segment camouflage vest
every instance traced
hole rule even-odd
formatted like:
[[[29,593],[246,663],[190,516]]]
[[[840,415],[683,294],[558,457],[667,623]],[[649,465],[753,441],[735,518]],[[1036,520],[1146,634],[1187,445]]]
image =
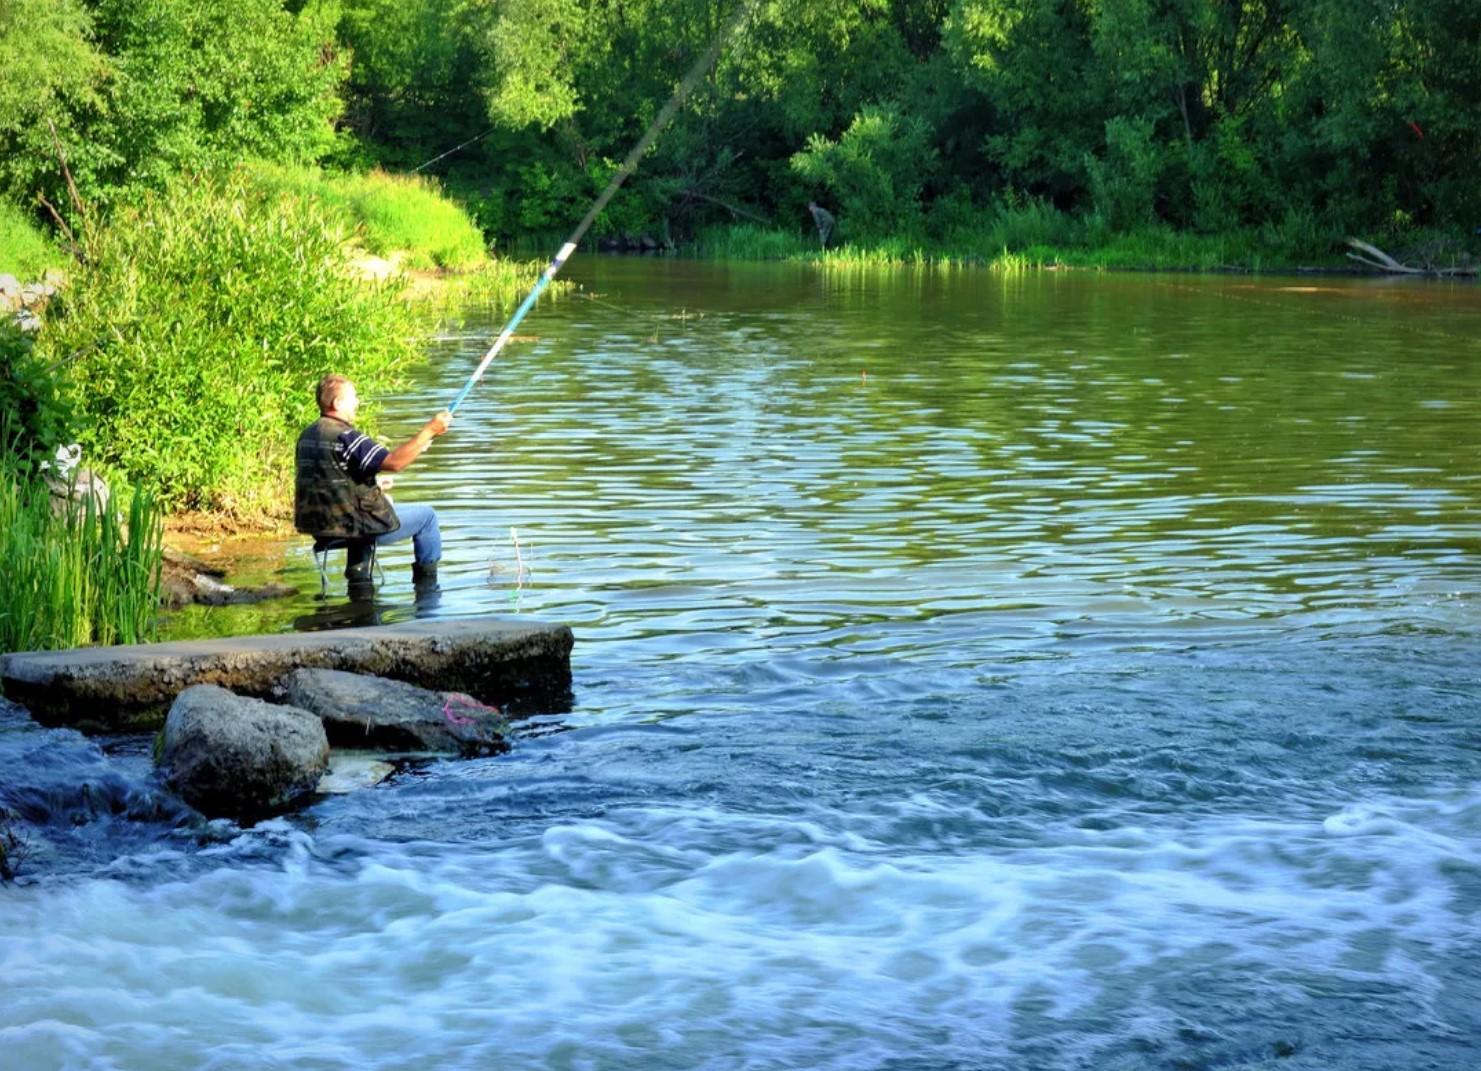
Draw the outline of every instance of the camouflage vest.
[[[401,525],[390,502],[373,480],[367,484],[355,482],[335,452],[336,440],[351,426],[333,417],[323,416],[304,430],[296,444],[295,523],[296,530],[318,537],[325,536],[354,538],[378,535],[395,530]]]

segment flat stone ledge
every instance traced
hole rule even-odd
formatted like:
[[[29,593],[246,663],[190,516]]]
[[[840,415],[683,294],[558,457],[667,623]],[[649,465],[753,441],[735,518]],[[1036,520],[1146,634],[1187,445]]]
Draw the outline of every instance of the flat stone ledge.
[[[263,635],[165,643],[8,654],[0,658],[0,677],[7,697],[26,706],[42,723],[106,730],[136,729],[159,724],[176,696],[191,684],[217,684],[243,695],[267,698],[283,676],[298,668],[326,668],[385,677],[440,691],[460,691],[513,712],[564,709],[570,700],[572,632],[567,626],[490,618],[425,620],[322,632]]]

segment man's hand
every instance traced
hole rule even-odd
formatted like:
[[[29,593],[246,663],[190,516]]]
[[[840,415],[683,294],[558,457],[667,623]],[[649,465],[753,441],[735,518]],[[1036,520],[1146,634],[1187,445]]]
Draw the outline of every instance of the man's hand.
[[[453,421],[452,412],[443,409],[411,439],[389,453],[380,466],[384,471],[393,473],[402,471],[424,452],[435,438],[443,434],[450,428]]]

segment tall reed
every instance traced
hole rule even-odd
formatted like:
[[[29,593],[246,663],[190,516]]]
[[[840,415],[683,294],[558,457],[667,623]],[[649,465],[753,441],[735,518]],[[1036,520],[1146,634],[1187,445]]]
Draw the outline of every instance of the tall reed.
[[[132,493],[126,513],[113,503],[101,504],[91,495],[55,501],[44,481],[11,463],[0,465],[0,598],[0,651],[68,648],[93,643],[106,644],[143,642],[153,638],[160,591],[163,512],[150,496],[140,490]]]

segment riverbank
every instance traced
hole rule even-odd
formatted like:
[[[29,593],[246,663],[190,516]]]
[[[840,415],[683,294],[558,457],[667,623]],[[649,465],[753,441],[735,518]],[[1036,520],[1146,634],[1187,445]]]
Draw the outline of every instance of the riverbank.
[[[833,267],[893,266],[923,263],[944,267],[976,266],[1002,272],[1069,269],[1219,273],[1315,273],[1374,276],[1385,272],[1348,258],[1347,235],[1323,231],[1310,222],[1206,234],[1149,226],[1127,232],[1110,232],[1091,219],[1070,216],[1040,204],[990,213],[938,235],[851,240],[844,236],[831,237],[825,249],[815,232],[742,224],[706,229],[685,251],[714,260],[780,260],[817,263]],[[1472,266],[1481,261],[1481,249],[1471,236],[1446,231],[1415,231],[1385,236],[1380,243],[1393,250],[1400,261],[1413,260],[1439,268]]]

